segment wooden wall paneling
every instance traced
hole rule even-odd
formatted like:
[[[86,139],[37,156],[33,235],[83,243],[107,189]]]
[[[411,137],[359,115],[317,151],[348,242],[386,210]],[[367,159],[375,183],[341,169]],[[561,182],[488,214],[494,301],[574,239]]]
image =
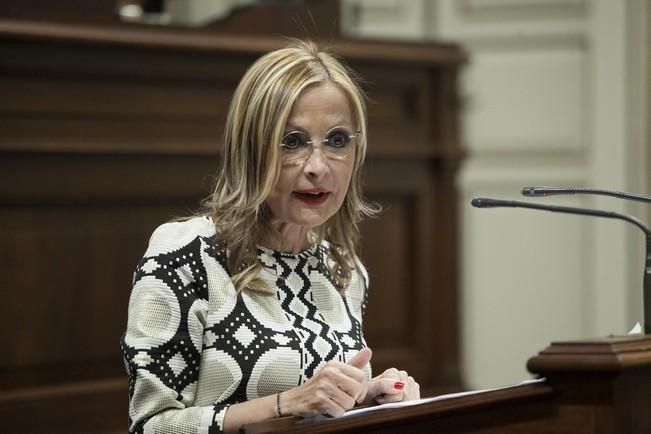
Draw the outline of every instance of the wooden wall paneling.
[[[371,159],[368,166],[368,193],[372,199],[382,203],[385,209],[380,218],[366,222],[363,227],[364,256],[370,271],[370,299],[365,326],[367,342],[374,350],[373,366],[377,374],[392,366],[398,366],[407,370],[427,385],[432,360],[424,355],[430,350],[420,339],[428,327],[429,305],[426,301],[428,282],[423,275],[426,268],[422,266],[431,259],[426,241],[429,219],[428,210],[424,203],[428,203],[430,192],[426,162],[416,163],[386,159]]]
[[[458,258],[460,258],[459,243],[460,236],[458,220],[463,204],[459,203],[456,181],[464,155],[460,132],[461,112],[461,105],[458,87],[459,67],[440,69],[433,73],[428,84],[432,91],[429,95],[433,116],[439,122],[431,122],[432,137],[440,146],[442,155],[447,157],[437,159],[432,170],[435,202],[431,205],[435,223],[432,239],[435,253],[434,262],[436,266],[433,279],[438,289],[436,299],[433,303],[435,315],[441,319],[432,333],[430,342],[444,354],[435,357],[442,361],[441,369],[433,382],[444,385],[443,388],[456,388],[462,381],[459,365],[460,361],[460,323],[459,318],[460,292],[448,288],[459,288],[459,272]]]
[[[208,191],[207,174],[214,170],[217,158],[166,156],[133,157],[96,155],[41,155],[5,153],[0,161],[0,199],[3,204],[0,220],[1,239],[5,248],[0,249],[0,260],[9,272],[3,281],[7,288],[23,289],[7,291],[8,303],[0,305],[0,315],[10,324],[19,324],[20,339],[7,339],[8,356],[2,362],[14,367],[107,358],[119,360],[117,345],[124,328],[125,308],[129,293],[131,274],[145,247],[149,232],[164,218],[185,215],[196,208],[196,199]],[[15,372],[0,371],[0,384],[11,381]],[[122,375],[123,367],[118,363],[113,374]]]
[[[173,50],[157,45],[152,47],[128,43],[128,36],[121,42],[106,43],[107,34],[86,29],[96,39],[101,49],[94,46],[92,41],[82,39],[87,33],[68,35],[54,48],[34,35],[17,40],[16,35],[3,41],[3,80],[0,89],[6,97],[0,120],[0,148],[24,151],[30,149],[57,151],[114,152],[193,152],[214,153],[220,143],[225,115],[230,94],[253,58],[251,54],[207,55],[201,50]],[[62,27],[55,27],[46,37],[61,38]]]
[[[85,22],[100,23],[104,24],[116,21],[116,7],[119,0],[70,0],[59,4],[55,7],[47,0],[3,0],[2,11],[0,11],[0,16],[7,18],[27,20],[36,20],[66,22]]]
[[[126,378],[117,343],[125,327],[132,273],[154,227],[170,218],[189,214],[209,191],[217,160],[229,94],[248,65],[261,54],[285,44],[281,39],[206,35],[176,31],[70,26],[0,21],[0,90],[5,97],[0,104],[0,261],[5,271],[2,287],[6,302],[0,305],[0,325],[6,332],[2,338],[6,354],[0,364],[0,432],[20,425],[24,432],[40,432],[45,425],[37,418],[21,426],[18,422],[40,407],[55,414],[72,402],[80,403],[79,411],[68,419],[50,418],[52,431],[95,432],[124,429],[126,421]],[[425,393],[461,388],[457,362],[456,250],[454,178],[460,154],[453,78],[464,55],[455,46],[336,41],[332,47],[366,80],[364,85],[372,101],[369,107],[370,145],[365,178],[369,197],[386,205],[383,215],[363,224],[363,254],[371,276],[370,302],[365,323],[366,338],[375,351],[373,367],[378,372],[390,366],[404,367],[421,382]],[[97,424],[98,402],[105,401],[103,424]]]

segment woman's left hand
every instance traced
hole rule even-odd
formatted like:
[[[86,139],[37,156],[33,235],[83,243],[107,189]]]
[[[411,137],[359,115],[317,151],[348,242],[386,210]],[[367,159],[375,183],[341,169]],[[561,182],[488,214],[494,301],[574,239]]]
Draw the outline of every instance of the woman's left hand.
[[[405,371],[394,368],[390,368],[385,371],[371,380],[368,385],[368,389],[364,403],[370,403],[374,402],[380,404],[420,399],[420,385]]]

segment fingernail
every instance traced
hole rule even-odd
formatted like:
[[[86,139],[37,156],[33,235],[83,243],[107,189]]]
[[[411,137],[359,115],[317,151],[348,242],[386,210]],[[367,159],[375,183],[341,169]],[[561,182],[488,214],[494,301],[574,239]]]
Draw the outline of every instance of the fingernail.
[[[398,381],[394,383],[394,388],[398,390],[402,390],[404,386],[404,383],[400,381]]]

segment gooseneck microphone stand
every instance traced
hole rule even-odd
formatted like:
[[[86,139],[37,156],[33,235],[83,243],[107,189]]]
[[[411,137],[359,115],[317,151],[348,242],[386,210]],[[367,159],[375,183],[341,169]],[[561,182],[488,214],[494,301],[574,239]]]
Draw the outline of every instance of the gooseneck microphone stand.
[[[643,231],[646,237],[646,255],[643,282],[644,334],[651,334],[651,230],[643,223],[635,217],[615,212],[573,207],[550,205],[543,205],[526,202],[494,199],[488,198],[476,198],[471,201],[472,206],[479,208],[510,207],[531,209],[579,215],[585,215],[606,218],[610,218],[622,220],[633,224]]]
[[[651,203],[651,197],[649,196],[633,193],[612,190],[580,187],[561,187],[539,186],[523,187],[522,189],[521,194],[528,197],[540,197],[556,195],[581,194],[590,194],[614,197],[617,198],[637,201],[647,203]]]

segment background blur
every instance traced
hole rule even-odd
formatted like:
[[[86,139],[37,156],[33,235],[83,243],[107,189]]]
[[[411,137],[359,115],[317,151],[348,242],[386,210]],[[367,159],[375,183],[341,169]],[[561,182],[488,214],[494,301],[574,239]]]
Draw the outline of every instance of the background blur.
[[[462,240],[460,270],[463,375],[470,387],[485,387],[516,382],[526,377],[525,361],[551,341],[627,333],[642,318],[641,299],[645,236],[638,229],[623,222],[519,210],[479,210],[469,207],[470,199],[479,195],[520,200],[519,189],[530,185],[585,186],[651,194],[651,178],[647,175],[651,164],[649,114],[651,66],[651,6],[644,0],[341,0],[341,32],[359,38],[416,41],[449,40],[464,46],[470,61],[464,69],[461,94],[464,100],[463,135],[467,156],[458,181]],[[536,202],[600,208],[632,214],[649,223],[649,206],[593,196],[541,198]],[[212,15],[226,14],[229,7],[251,4],[252,0],[198,1],[173,3],[172,13],[179,21],[198,23]]]
[[[56,419],[60,408],[49,404],[83,405],[86,420],[103,414],[111,427],[126,423],[126,383],[118,352],[119,334],[124,330],[131,274],[154,227],[167,219],[192,212],[208,190],[217,161],[226,104],[234,85],[254,57],[279,45],[278,35],[310,36],[343,43],[338,46],[365,79],[371,98],[369,195],[387,207],[381,218],[364,226],[363,232],[372,285],[366,332],[377,367],[400,365],[424,380],[429,393],[507,385],[528,378],[525,361],[552,342],[627,333],[642,317],[643,235],[636,227],[617,221],[513,209],[477,210],[468,203],[476,196],[523,200],[519,189],[531,185],[582,186],[650,194],[651,4],[647,0],[158,0],[74,0],[53,6],[51,0],[4,0],[0,15],[0,267],[7,275],[1,286],[6,301],[0,307],[1,345],[9,350],[0,358],[0,431],[13,429],[12,421],[36,412]],[[584,206],[628,213],[650,223],[648,206],[593,195],[536,199],[538,203]],[[73,423],[66,432],[89,432],[90,421]],[[32,432],[43,432],[36,421]]]
[[[517,382],[527,375],[524,361],[553,341],[627,333],[642,318],[641,295],[644,258],[644,235],[634,226],[615,221],[513,209],[480,211],[467,205],[472,197],[483,196],[517,199],[523,185],[585,186],[651,193],[649,138],[650,18],[650,2],[633,0],[448,0],[368,1],[345,1],[348,30],[355,35],[384,36],[417,40],[439,38],[457,41],[468,51],[470,60],[463,82],[465,142],[469,154],[459,178],[462,246],[461,267],[463,376],[470,386],[481,387]],[[593,196],[540,199],[536,202],[592,207],[634,214],[649,224],[648,206]]]

